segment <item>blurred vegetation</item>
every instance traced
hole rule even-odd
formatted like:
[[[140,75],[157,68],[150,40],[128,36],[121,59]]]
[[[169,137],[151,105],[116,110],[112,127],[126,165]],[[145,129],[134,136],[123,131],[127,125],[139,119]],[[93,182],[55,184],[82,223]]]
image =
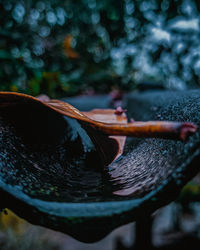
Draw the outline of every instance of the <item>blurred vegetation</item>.
[[[41,227],[33,226],[13,213],[11,210],[6,209],[0,213],[0,250],[30,250],[34,249],[41,250],[57,250],[61,249],[61,245],[60,241],[56,237],[56,232]]]
[[[199,20],[200,6],[200,1],[196,0],[154,0],[144,1],[122,0],[118,1],[112,0],[34,0],[16,0],[10,1],[0,0],[0,90],[18,91],[33,95],[44,93],[54,98],[73,95],[87,92],[91,93],[96,92],[104,93],[116,88],[123,90],[131,90],[137,87],[138,82],[145,81],[164,82],[166,87],[183,89],[188,86],[199,86],[200,68]]]

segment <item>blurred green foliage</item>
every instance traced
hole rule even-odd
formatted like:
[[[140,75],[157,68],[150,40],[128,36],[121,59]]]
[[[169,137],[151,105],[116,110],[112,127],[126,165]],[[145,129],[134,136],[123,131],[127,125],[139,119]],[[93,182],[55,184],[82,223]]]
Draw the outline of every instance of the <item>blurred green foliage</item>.
[[[131,0],[61,0],[16,0],[10,1],[0,0],[0,90],[18,91],[34,95],[45,93],[52,97],[60,97],[78,94],[86,92],[108,92],[115,88],[126,90],[134,89],[140,81],[164,81],[167,87],[184,88],[188,85],[195,86],[199,85],[200,67],[199,22],[200,2],[193,0],[170,1],[166,0],[151,0],[147,1]]]

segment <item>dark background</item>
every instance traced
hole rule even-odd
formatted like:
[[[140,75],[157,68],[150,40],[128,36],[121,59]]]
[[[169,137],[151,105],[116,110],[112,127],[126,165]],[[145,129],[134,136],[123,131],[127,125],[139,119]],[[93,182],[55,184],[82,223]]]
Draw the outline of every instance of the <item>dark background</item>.
[[[200,0],[151,0],[147,1],[133,0],[28,0],[0,0],[0,91],[16,91],[36,96],[40,94],[46,94],[52,98],[59,98],[84,94],[110,93],[113,89],[127,92],[137,90],[142,83],[163,85],[166,89],[180,89],[178,90],[200,87]],[[28,224],[10,213],[6,216],[1,212],[0,219],[0,249],[73,249],[77,250],[88,249],[115,249],[117,238],[120,238],[130,246],[134,239],[134,225],[128,225],[116,230],[103,240],[97,243],[88,245],[79,242],[66,235]],[[153,228],[153,239],[156,246],[171,242],[175,242],[192,233],[200,239],[200,220],[199,209],[200,177],[189,183],[182,191],[178,200],[167,207],[158,211]]]
[[[18,91],[33,95],[44,93],[52,97],[57,98],[85,93],[106,93],[116,89],[127,91],[136,89],[139,83],[146,82],[163,83],[166,88],[183,89],[187,87],[199,87],[200,67],[199,22],[200,2],[192,0],[154,0],[146,1],[118,0],[62,0],[26,1],[18,0],[12,1],[0,0],[0,90]]]

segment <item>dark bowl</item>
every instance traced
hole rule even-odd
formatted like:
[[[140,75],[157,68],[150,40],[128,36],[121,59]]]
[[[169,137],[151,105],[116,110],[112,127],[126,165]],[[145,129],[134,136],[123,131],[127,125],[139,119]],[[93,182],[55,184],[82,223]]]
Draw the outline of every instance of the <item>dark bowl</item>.
[[[66,233],[83,242],[93,242],[101,239],[114,229],[119,226],[133,221],[142,216],[150,214],[158,208],[168,203],[176,198],[184,184],[188,181],[199,171],[200,139],[199,130],[189,138],[187,142],[162,139],[142,139],[127,138],[127,142],[122,156],[108,166],[102,166],[100,158],[87,133],[77,121],[63,116],[38,102],[23,100],[7,105],[4,99],[0,98],[0,186],[1,208],[9,208],[21,217],[34,224],[40,225]],[[124,104],[129,116],[141,121],[154,120],[187,121],[200,125],[200,90],[176,91],[145,92],[141,94],[130,94],[125,97]],[[94,103],[94,108],[99,108]],[[81,109],[81,104],[77,108]]]

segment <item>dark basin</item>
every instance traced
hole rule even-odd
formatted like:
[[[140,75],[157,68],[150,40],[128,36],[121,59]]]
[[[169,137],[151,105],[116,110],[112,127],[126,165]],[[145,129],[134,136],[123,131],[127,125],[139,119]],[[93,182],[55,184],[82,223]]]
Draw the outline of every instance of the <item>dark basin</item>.
[[[93,242],[101,239],[118,226],[134,221],[139,216],[144,216],[175,199],[183,185],[199,171],[200,139],[199,130],[185,142],[162,139],[140,139],[128,138],[123,156],[108,166],[102,166],[100,158],[86,132],[77,121],[67,118],[39,104],[25,103],[20,103],[16,110],[16,105],[1,107],[0,112],[0,186],[1,208],[7,207],[31,223],[40,225],[69,234],[81,241],[88,242]],[[128,115],[136,120],[156,120],[191,121],[200,126],[200,90],[195,90],[184,92],[170,92],[166,91],[154,92],[147,92],[140,94],[130,94],[125,99],[125,106],[128,111]]]

